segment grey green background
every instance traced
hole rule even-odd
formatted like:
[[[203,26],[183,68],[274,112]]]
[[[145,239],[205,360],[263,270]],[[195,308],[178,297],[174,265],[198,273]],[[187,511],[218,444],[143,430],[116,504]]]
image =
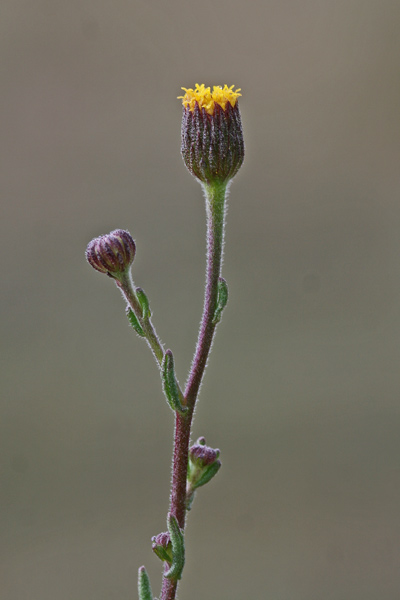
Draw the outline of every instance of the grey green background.
[[[165,529],[173,417],[163,398],[157,368],[145,344],[127,326],[122,299],[112,283],[85,264],[84,251],[89,239],[118,227],[129,229],[138,243],[133,279],[149,293],[158,332],[175,354],[179,378],[184,381],[194,347],[203,298],[205,218],[201,188],[188,174],[180,158],[180,86],[233,83],[244,91],[240,102],[247,150],[245,164],[231,188],[224,269],[231,297],[218,332],[196,415],[194,432],[222,450],[223,469],[195,500],[187,528],[187,564],[179,595],[182,600],[396,600],[400,590],[400,452],[399,429],[400,287],[399,282],[400,4],[395,0],[277,1],[115,1],[4,0],[0,9],[1,116],[2,382],[0,426],[1,512],[0,598],[6,600],[125,600],[136,598],[136,569],[144,563],[151,575],[154,594],[159,595],[160,563],[151,552],[150,537]]]

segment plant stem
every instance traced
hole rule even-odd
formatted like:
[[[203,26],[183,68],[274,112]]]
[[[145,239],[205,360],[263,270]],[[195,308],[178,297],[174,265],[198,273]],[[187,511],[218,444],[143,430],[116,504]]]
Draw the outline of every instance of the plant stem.
[[[186,503],[186,485],[188,462],[188,455],[193,414],[200,387],[211,348],[216,325],[213,321],[218,295],[218,283],[221,271],[224,233],[226,184],[212,184],[204,187],[206,202],[207,224],[207,258],[205,296],[203,312],[197,344],[184,395],[184,402],[189,408],[188,413],[183,416],[176,412],[175,425],[173,459],[173,466],[170,501],[170,511],[176,518],[181,529],[185,529]],[[178,582],[164,577],[160,600],[175,600]]]
[[[164,351],[163,346],[150,319],[143,319],[142,314],[142,309],[134,291],[134,285],[129,271],[120,280],[116,280],[116,284],[121,290],[126,299],[136,316],[144,332],[148,344],[158,364],[161,365],[164,355]]]
[[[221,271],[224,237],[226,184],[215,184],[208,186],[204,185],[206,200],[207,222],[207,262],[205,295],[204,306],[197,345],[192,365],[190,370],[185,392],[185,398],[189,407],[194,408],[211,348],[216,325],[213,320],[217,303],[218,289],[218,282]]]
[[[115,280],[117,285],[121,290],[128,303],[135,314],[145,335],[145,338],[160,368],[165,354],[163,346],[152,323],[150,318],[143,318],[142,309],[135,292],[135,287],[132,280],[130,272],[126,272],[121,278]],[[177,383],[181,403],[184,403],[184,396],[178,382]]]

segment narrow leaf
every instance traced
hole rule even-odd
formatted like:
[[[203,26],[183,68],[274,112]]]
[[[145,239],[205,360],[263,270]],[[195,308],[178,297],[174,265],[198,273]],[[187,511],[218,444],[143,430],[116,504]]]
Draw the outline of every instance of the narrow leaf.
[[[221,462],[218,460],[213,463],[204,469],[204,470],[201,476],[195,484],[193,485],[194,489],[195,489],[204,485],[210,481],[216,474],[219,470],[221,466]]]
[[[186,510],[189,511],[190,511],[194,500],[195,495],[195,491],[193,489],[191,492],[187,494],[186,501]]]
[[[130,307],[128,307],[126,313],[131,326],[133,327],[138,335],[145,338],[145,334],[135,314]]]
[[[165,577],[170,579],[177,580],[181,579],[183,569],[185,562],[185,554],[184,537],[176,518],[172,513],[168,513],[167,521],[168,533],[169,531],[172,546],[173,560],[172,564],[169,570],[165,573]]]
[[[159,559],[163,561],[170,562],[170,557],[168,553],[165,549],[160,546],[158,546],[152,548],[154,552],[158,557]]]
[[[146,570],[144,566],[139,568],[138,575],[138,588],[139,600],[153,600],[152,592],[151,590],[150,581]]]
[[[149,301],[143,289],[139,287],[134,291],[136,291],[136,295],[142,309],[142,316],[144,320],[150,318],[151,314],[150,308],[149,305]]]
[[[217,306],[215,310],[212,323],[215,325],[221,321],[222,313],[227,303],[228,299],[228,289],[226,281],[224,278],[220,277],[218,283],[218,287]]]
[[[178,384],[175,375],[173,354],[171,350],[167,350],[164,356],[162,364],[162,375],[163,389],[168,403],[172,410],[179,412],[182,416],[189,410],[181,404],[181,396]]]

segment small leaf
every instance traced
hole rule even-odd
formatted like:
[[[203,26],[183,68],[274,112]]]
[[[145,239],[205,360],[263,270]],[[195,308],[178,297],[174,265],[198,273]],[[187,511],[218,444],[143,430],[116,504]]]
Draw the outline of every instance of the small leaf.
[[[218,460],[216,461],[205,468],[201,476],[195,483],[193,486],[194,490],[195,489],[204,485],[210,481],[216,474],[219,470],[221,466],[221,462]]]
[[[150,581],[146,570],[144,566],[139,568],[138,575],[138,586],[139,600],[153,600],[152,592],[151,590]]]
[[[215,325],[221,321],[222,313],[227,303],[228,299],[228,289],[226,281],[224,278],[220,277],[218,283],[218,287],[217,306],[215,310],[212,323]]]
[[[172,513],[168,513],[167,522],[168,532],[169,532],[172,545],[173,562],[169,570],[165,573],[165,577],[176,581],[182,578],[181,577],[185,562],[185,554],[184,537],[176,518]]]
[[[189,511],[190,511],[194,500],[195,495],[195,491],[193,490],[187,494],[186,501],[186,510]]]
[[[159,559],[166,562],[170,563],[171,562],[171,558],[165,548],[159,546],[153,545],[152,549]]]
[[[181,395],[175,374],[173,354],[171,350],[167,350],[164,356],[162,364],[162,375],[163,389],[168,403],[172,410],[178,412],[183,416],[187,411],[189,409],[181,404]]]
[[[151,311],[149,305],[149,301],[143,289],[139,287],[134,291],[136,291],[136,295],[142,309],[142,316],[144,320],[145,320],[149,319],[151,315]]]
[[[128,307],[126,313],[131,326],[135,329],[136,333],[141,337],[145,337],[145,334],[135,314],[130,307]]]

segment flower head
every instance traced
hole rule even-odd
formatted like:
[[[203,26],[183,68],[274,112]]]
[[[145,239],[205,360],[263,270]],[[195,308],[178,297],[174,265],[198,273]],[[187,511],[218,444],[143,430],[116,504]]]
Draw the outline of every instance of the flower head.
[[[244,146],[242,128],[238,100],[240,93],[240,88],[235,91],[233,86],[214,86],[212,90],[203,84],[196,84],[194,89],[190,88],[182,88],[186,95],[178,97],[182,100],[183,107],[181,149],[183,159],[188,169],[197,179],[206,184],[219,183],[224,184],[234,177],[242,164],[244,159]]]
[[[234,86],[228,87],[226,84],[223,89],[219,86],[214,86],[212,93],[210,87],[206,88],[204,84],[196,84],[194,89],[190,88],[188,89],[183,87],[182,89],[186,92],[184,96],[179,96],[178,99],[182,99],[183,106],[194,112],[196,103],[197,103],[200,109],[204,108],[209,115],[213,115],[216,103],[224,109],[225,111],[228,101],[234,109],[234,107],[240,94],[241,89],[233,90]]]
[[[92,240],[88,245],[86,251],[86,257],[90,265],[98,271],[106,274],[113,278],[117,278],[128,270],[133,262],[136,250],[135,242],[129,232],[122,230],[115,230],[108,234],[100,236]]]

